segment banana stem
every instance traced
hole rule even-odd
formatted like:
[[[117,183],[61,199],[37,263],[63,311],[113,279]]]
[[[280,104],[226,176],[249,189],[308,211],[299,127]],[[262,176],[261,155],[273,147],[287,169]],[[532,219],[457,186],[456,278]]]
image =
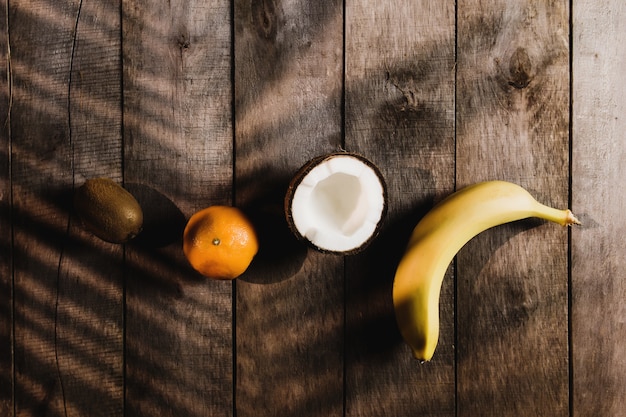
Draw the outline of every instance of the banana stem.
[[[567,214],[567,219],[566,217],[567,222],[566,225],[571,225],[575,224],[576,225],[580,225],[582,224],[576,217],[569,209],[566,210]]]
[[[537,217],[557,223],[563,226],[575,225],[580,225],[581,223],[572,212],[568,209],[563,210],[554,208],[538,203],[539,205],[537,212]]]

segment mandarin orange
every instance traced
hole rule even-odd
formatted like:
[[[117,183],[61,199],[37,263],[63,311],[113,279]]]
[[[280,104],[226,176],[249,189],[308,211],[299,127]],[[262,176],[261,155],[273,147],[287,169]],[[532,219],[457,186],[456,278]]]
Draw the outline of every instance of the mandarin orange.
[[[192,215],[184,229],[183,238],[183,251],[189,263],[197,271],[208,278],[228,280],[236,278],[245,272],[258,251],[258,239],[253,225],[243,212],[238,208],[229,206],[215,205],[201,210]]]

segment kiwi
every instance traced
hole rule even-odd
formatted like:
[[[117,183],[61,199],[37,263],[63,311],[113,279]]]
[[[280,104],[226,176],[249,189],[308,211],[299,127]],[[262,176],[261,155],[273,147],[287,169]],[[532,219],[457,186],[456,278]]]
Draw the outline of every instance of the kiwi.
[[[143,212],[137,200],[125,189],[109,178],[89,179],[80,187],[76,191],[74,198],[74,207],[85,229],[89,231],[102,240],[113,243],[125,243],[139,234],[142,228],[143,220]]]

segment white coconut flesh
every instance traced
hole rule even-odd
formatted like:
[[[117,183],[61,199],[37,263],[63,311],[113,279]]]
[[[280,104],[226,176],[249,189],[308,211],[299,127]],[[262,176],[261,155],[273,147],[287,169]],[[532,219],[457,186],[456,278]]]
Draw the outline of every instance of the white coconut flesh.
[[[344,155],[339,154],[325,159],[307,172],[293,192],[290,209],[293,223],[299,234],[321,250],[333,252],[347,252],[354,251],[369,241],[376,232],[385,209],[385,189],[380,174],[375,171],[373,167],[358,158],[348,154]]]

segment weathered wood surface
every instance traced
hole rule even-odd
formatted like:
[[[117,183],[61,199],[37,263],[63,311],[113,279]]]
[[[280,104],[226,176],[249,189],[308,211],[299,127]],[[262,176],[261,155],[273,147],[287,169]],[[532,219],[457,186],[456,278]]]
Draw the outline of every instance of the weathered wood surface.
[[[624,413],[626,357],[626,251],[624,211],[626,207],[626,194],[621,182],[626,178],[624,133],[626,128],[626,85],[624,81],[623,69],[626,64],[626,49],[624,45],[626,29],[622,23],[626,17],[626,6],[623,2],[609,1],[576,1],[573,10],[573,36],[574,50],[572,66],[573,73],[572,142],[572,208],[579,212],[585,227],[572,230],[571,243],[572,258],[571,271],[571,329],[572,415],[578,417],[594,415],[618,416]]]
[[[454,341],[454,314],[453,278],[450,270],[442,292],[441,345],[432,363],[421,366],[414,360],[407,346],[402,343],[396,328],[391,296],[395,265],[404,251],[409,234],[417,221],[433,203],[454,190],[454,79],[455,69],[454,30],[454,2],[402,1],[378,1],[346,2],[346,76],[345,148],[367,156],[381,168],[387,181],[389,208],[384,229],[368,251],[346,260],[346,320],[345,391],[347,416],[455,415]]]
[[[552,2],[491,0],[493,1],[458,1],[457,122],[457,149],[456,158],[457,188],[477,181],[503,179],[522,185],[541,201],[552,206],[564,207],[568,205],[569,163],[569,53],[568,3]],[[459,416],[568,415],[568,261],[567,230],[544,222],[522,221],[487,231],[468,244],[457,256],[457,396]]]
[[[341,106],[342,100],[342,3],[336,0],[278,2],[270,1],[253,2],[236,0],[234,6],[235,157],[235,202],[246,210],[259,227],[260,249],[255,266],[236,282],[235,318],[236,362],[235,404],[237,416],[277,415],[341,417],[343,402],[343,258],[323,256],[300,245],[288,231],[283,214],[283,200],[289,181],[297,169],[313,156],[338,150],[342,144]]]
[[[1,21],[0,247],[0,416],[403,416],[407,415],[484,416],[621,416],[624,406],[626,292],[623,231],[626,194],[620,187],[626,150],[622,139],[626,109],[623,75],[626,7],[618,0],[549,1],[307,1],[7,0],[0,2]],[[498,178],[518,182],[547,204],[572,207],[585,224],[570,231],[537,221],[524,221],[490,230],[464,248],[448,271],[442,294],[440,344],[432,362],[422,365],[411,358],[396,329],[390,300],[393,271],[412,227],[431,206],[454,189],[479,180]],[[389,211],[379,238],[364,253],[349,257],[320,254],[295,241],[282,218],[282,198],[291,175],[310,157],[340,149],[360,152],[382,169],[389,189]],[[235,204],[245,209],[260,229],[261,251],[248,272],[234,283],[206,281],[191,270],[183,259],[180,239],[185,221],[194,211],[210,204]],[[87,177],[108,176],[129,188],[145,207],[146,229],[136,241],[123,246],[104,243],[83,230],[71,209],[71,194]]]
[[[11,415],[13,403],[12,398],[13,375],[12,334],[13,323],[12,304],[12,239],[10,181],[10,102],[9,63],[8,32],[6,27],[7,17],[7,0],[0,2],[0,21],[5,22],[4,30],[0,36],[0,62],[0,78],[6,80],[0,89],[0,113],[3,124],[0,132],[0,415]]]
[[[213,204],[232,204],[233,158],[231,105],[230,10],[229,2],[223,0],[170,2],[123,0],[122,5],[124,128],[124,180],[127,187],[137,195],[147,218],[143,231],[148,233],[127,248],[125,260],[125,416],[173,416],[228,415],[233,408],[232,284],[201,279],[187,264],[181,251],[183,222],[195,211]]]

